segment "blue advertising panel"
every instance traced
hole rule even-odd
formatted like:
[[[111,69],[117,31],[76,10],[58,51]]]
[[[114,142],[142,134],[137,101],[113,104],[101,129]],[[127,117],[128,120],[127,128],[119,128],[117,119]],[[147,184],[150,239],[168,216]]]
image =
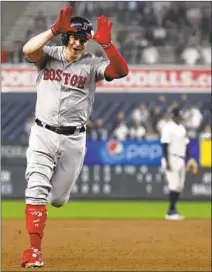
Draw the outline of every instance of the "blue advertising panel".
[[[200,150],[199,139],[190,139],[190,142],[188,148],[189,146],[189,152],[192,158],[194,158],[199,165],[200,161],[199,163],[200,159]]]
[[[141,165],[152,166],[160,166],[163,153],[160,141],[135,141],[131,140],[125,141],[121,141],[114,139],[110,139],[105,141],[97,140],[87,140],[87,152],[85,158],[84,164],[87,165],[130,165],[137,166]],[[190,152],[199,164],[199,147],[198,140],[191,140],[189,146]]]

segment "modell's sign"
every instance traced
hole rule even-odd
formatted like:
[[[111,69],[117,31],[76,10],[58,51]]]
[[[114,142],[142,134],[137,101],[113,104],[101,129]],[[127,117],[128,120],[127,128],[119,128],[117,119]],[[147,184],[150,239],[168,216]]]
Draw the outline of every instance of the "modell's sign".
[[[105,91],[118,92],[130,92],[134,91],[139,92],[143,91],[162,92],[170,91],[183,92],[211,92],[211,69],[206,67],[190,67],[182,66],[178,67],[174,66],[167,66],[163,67],[151,66],[146,67],[142,66],[143,67],[130,67],[130,71],[127,77],[110,82],[102,81],[97,84],[97,92]],[[31,92],[36,91],[36,69],[32,66],[25,65],[17,66],[12,66],[2,65],[2,92]]]

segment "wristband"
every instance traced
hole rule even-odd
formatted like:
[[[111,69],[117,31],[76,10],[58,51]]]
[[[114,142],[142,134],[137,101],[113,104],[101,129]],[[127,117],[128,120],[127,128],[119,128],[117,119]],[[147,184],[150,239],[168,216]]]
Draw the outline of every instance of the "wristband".
[[[55,37],[56,36],[60,33],[56,30],[58,29],[54,26],[52,27],[51,28],[52,33]]]

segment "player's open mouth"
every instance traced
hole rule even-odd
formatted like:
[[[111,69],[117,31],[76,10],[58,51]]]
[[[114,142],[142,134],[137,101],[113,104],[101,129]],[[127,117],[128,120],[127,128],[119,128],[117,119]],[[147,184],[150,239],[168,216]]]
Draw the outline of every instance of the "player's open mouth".
[[[77,52],[81,51],[81,49],[73,48],[75,52],[76,51]]]

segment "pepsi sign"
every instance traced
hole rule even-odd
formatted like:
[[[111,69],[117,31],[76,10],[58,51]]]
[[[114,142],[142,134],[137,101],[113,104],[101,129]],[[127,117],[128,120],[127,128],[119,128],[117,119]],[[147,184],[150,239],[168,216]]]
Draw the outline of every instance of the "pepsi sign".
[[[110,139],[106,141],[97,141],[87,140],[87,153],[85,159],[84,164],[91,165],[134,165],[138,166],[142,165],[155,166],[160,166],[161,163],[162,151],[161,145],[159,141],[121,141],[114,139]]]

